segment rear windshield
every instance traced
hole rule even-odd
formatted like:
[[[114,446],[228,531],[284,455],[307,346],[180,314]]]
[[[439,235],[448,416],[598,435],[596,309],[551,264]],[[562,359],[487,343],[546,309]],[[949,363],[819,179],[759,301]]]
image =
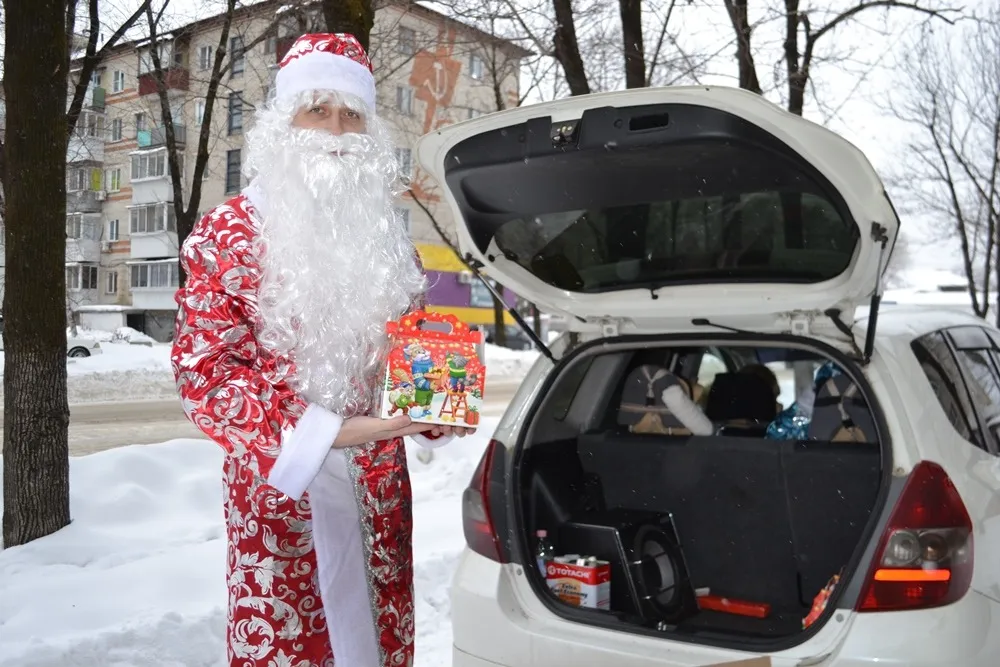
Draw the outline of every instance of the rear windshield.
[[[551,286],[579,293],[683,284],[748,282],[817,283],[837,277],[849,266],[861,233],[842,195],[805,157],[762,129],[721,110],[685,105],[661,105],[585,111],[568,145],[550,139],[550,119],[542,118],[476,135],[453,147],[446,160],[446,179],[475,244],[489,256],[488,249],[494,241],[508,261],[515,262]],[[551,124],[554,132],[564,124]]]
[[[820,195],[811,193],[762,191],[646,202],[633,205],[560,212],[517,218],[501,224],[495,233],[495,241],[504,254],[551,285],[563,289],[582,292],[693,282],[821,282],[838,276],[848,267],[858,239],[857,225],[840,217],[835,207]]]

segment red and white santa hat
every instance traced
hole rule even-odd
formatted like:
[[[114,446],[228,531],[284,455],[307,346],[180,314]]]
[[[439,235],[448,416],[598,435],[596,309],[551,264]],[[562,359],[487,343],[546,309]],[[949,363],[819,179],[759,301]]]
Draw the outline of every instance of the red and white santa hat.
[[[289,100],[306,91],[332,91],[354,95],[362,100],[370,112],[374,112],[376,96],[372,65],[362,46],[353,35],[340,33],[305,34],[298,38],[281,61],[276,78],[276,99]]]

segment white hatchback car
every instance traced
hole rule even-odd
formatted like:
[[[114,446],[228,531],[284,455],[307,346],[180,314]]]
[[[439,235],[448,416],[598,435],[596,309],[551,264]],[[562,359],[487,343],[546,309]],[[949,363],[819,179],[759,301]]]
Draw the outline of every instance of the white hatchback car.
[[[757,95],[730,88],[680,87],[585,96],[511,110],[441,129],[420,140],[419,161],[444,187],[467,262],[543,309],[564,316],[573,324],[534,365],[508,408],[463,499],[467,544],[451,591],[455,667],[772,665],[783,667],[892,664],[914,666],[997,665],[1000,643],[1000,332],[971,316],[880,304],[882,279],[900,225],[872,165],[857,148],[829,130],[785,112]],[[539,530],[546,530],[554,551],[536,561]],[[795,376],[795,405],[775,404]]]
[[[103,351],[99,341],[88,337],[72,336],[67,331],[67,356],[71,358],[86,358],[95,355],[100,355]],[[4,351],[3,333],[4,329],[4,323],[2,318],[0,318],[0,352]]]

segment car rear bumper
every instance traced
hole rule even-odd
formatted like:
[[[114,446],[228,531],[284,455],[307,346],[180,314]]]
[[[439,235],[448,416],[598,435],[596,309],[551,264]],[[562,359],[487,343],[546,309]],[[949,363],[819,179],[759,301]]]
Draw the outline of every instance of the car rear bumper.
[[[452,667],[507,667],[498,663],[487,661],[465,652],[457,648],[453,647],[452,663]]]
[[[577,664],[583,667],[614,664],[618,667],[688,667],[751,658],[752,654],[666,640],[648,640],[562,620],[548,612],[539,601],[521,599],[513,587],[520,566],[503,566],[466,550],[461,558],[452,590],[453,667],[547,667],[553,664]],[[771,656],[772,667],[794,667],[805,663],[821,667],[870,667],[889,665],[896,667],[995,667],[1000,653],[1000,603],[972,591],[964,599],[948,607],[922,611],[857,614],[845,612],[842,624],[830,623],[806,644]]]

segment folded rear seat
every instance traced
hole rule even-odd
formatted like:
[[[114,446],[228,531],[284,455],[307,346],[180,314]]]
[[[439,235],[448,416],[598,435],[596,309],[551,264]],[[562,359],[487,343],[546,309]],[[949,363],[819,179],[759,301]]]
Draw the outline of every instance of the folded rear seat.
[[[583,469],[601,477],[605,506],[673,513],[693,584],[722,595],[754,601],[768,601],[778,609],[800,608],[795,559],[778,447],[775,441],[720,436],[678,437],[607,432],[581,436],[578,451]]]
[[[837,375],[830,378],[818,388],[807,441],[780,441],[789,516],[802,584],[803,603],[811,604],[813,598],[846,563],[856,548],[875,503],[881,476],[881,454],[873,416],[854,382],[847,375]]]

